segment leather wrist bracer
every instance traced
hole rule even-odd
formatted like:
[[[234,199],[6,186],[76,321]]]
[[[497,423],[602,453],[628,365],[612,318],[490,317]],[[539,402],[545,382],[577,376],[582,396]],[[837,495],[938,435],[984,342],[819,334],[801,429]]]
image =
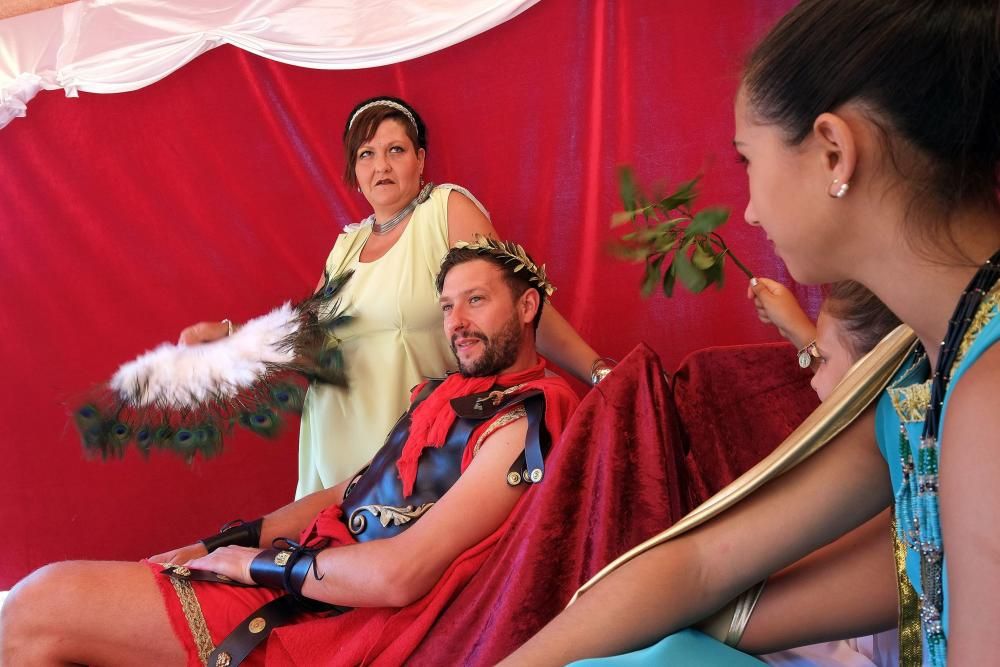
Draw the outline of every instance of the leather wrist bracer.
[[[283,589],[298,599],[304,599],[301,593],[307,575],[313,570],[315,578],[320,581],[323,577],[316,570],[315,560],[317,555],[326,545],[327,541],[313,547],[304,546],[283,538],[277,538],[274,544],[283,544],[285,548],[272,548],[260,552],[251,563],[249,571],[251,579],[259,585],[277,589]]]
[[[245,522],[238,519],[223,525],[219,533],[200,540],[210,554],[220,547],[232,545],[256,548],[260,547],[260,538],[263,518],[259,518],[253,521]]]

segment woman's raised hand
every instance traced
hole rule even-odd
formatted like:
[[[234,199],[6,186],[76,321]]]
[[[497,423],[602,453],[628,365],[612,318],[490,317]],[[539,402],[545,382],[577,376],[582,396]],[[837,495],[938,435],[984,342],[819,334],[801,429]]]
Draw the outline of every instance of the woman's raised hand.
[[[226,321],[219,321],[215,322],[200,322],[184,329],[180,334],[178,340],[178,345],[192,345],[210,342],[228,336],[231,330],[231,325]]]

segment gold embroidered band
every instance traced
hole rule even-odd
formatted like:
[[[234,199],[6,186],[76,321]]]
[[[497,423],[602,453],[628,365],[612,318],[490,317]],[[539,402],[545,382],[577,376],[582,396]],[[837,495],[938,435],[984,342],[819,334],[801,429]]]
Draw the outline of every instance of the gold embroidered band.
[[[203,665],[207,665],[208,656],[216,649],[209,633],[202,609],[190,581],[169,577],[176,592],[198,653],[199,659]]]

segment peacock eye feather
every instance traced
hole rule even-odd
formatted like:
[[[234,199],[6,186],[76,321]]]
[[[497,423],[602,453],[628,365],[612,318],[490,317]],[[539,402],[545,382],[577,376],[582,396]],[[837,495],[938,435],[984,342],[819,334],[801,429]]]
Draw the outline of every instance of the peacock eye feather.
[[[241,424],[253,432],[264,437],[272,438],[276,436],[280,429],[281,421],[277,415],[268,406],[260,406],[253,412],[246,412],[241,417]]]
[[[210,458],[221,452],[222,448],[222,435],[218,428],[213,424],[209,422],[204,422],[197,430],[197,444],[198,450],[205,458]]]
[[[135,439],[136,445],[144,456],[148,455],[149,450],[154,442],[154,431],[152,427],[144,424],[137,429],[135,435]]]
[[[274,438],[283,425],[283,413],[302,411],[307,383],[325,383],[343,387],[347,385],[345,362],[336,330],[353,320],[339,300],[353,272],[335,274],[326,274],[320,290],[294,305],[285,305],[261,318],[255,318],[218,343],[220,351],[240,350],[237,357],[259,363],[263,370],[244,382],[227,374],[226,356],[197,364],[201,369],[190,379],[159,379],[155,373],[158,368],[187,362],[180,351],[151,359],[145,355],[121,367],[110,382],[76,405],[71,414],[86,453],[121,457],[131,439],[144,457],[154,447],[169,449],[191,461],[195,455],[212,456],[222,451],[224,437],[238,425],[265,437]],[[277,323],[287,331],[276,340],[265,338]],[[284,361],[272,361],[275,351]]]
[[[90,421],[99,417],[99,412],[93,405],[87,404],[78,409],[76,413],[77,420]]]
[[[304,392],[298,385],[287,383],[278,385],[272,388],[271,393],[271,399],[274,406],[282,411],[291,412],[300,412],[304,401]]]
[[[174,434],[172,438],[173,443],[182,450],[190,449],[195,443],[194,438],[195,436],[192,430],[185,428],[179,428]]]
[[[110,434],[113,439],[120,443],[128,442],[131,434],[131,430],[127,424],[119,421],[113,424],[110,429]]]

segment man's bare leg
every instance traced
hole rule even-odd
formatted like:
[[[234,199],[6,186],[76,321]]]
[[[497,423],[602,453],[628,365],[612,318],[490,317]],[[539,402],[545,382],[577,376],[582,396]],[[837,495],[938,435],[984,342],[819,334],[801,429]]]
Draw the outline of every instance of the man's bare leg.
[[[11,591],[0,613],[0,664],[20,666],[86,664],[107,666],[144,664],[185,665],[186,656],[181,644],[174,634],[160,593],[149,569],[140,563],[117,562],[69,561],[45,566],[22,581]]]

